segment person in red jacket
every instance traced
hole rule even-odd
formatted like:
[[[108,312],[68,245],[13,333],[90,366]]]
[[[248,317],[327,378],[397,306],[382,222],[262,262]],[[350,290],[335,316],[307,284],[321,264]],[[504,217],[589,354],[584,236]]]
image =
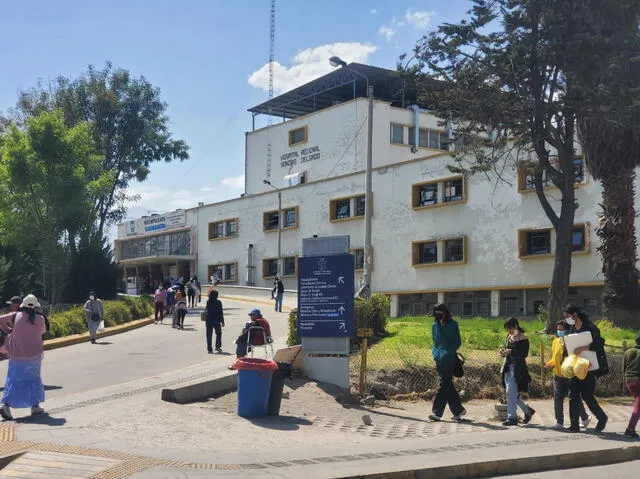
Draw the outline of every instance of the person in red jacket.
[[[269,323],[262,315],[260,309],[253,309],[249,314],[251,321],[246,323],[241,334],[236,341],[236,354],[237,358],[244,357],[250,351],[250,347],[264,345],[265,341],[270,342],[271,340],[271,332]],[[263,328],[264,333],[258,329],[250,330],[250,328],[255,328],[258,327]]]

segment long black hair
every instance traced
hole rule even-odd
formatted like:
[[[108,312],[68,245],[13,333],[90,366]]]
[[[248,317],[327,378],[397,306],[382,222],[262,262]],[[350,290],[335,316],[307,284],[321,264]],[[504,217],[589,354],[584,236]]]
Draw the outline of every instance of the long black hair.
[[[578,316],[582,322],[587,323],[585,322],[589,322],[589,316],[579,307],[573,304],[568,304],[564,309],[564,313]]]
[[[504,328],[507,329],[515,328],[521,333],[525,333],[525,330],[521,327],[520,327],[518,319],[514,317],[511,317],[506,320],[504,324]]]
[[[18,311],[28,314],[28,319],[31,324],[34,324],[35,322],[37,312],[36,312],[35,308],[24,307],[20,307]]]
[[[451,314],[448,308],[443,302],[434,306],[432,313],[433,317],[438,321],[446,322],[452,320]]]

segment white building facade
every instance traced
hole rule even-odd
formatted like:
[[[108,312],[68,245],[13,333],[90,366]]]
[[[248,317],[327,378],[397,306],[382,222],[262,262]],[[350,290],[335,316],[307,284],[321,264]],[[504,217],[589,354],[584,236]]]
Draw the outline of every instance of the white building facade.
[[[553,267],[555,234],[539,203],[525,170],[504,172],[505,182],[496,182],[479,175],[467,177],[451,173],[447,166],[452,164],[447,136],[439,120],[424,110],[417,112],[397,100],[375,96],[373,122],[372,290],[391,295],[393,316],[427,313],[436,302],[447,302],[456,316],[532,315],[545,301]],[[132,232],[131,222],[119,226],[115,258],[126,267],[125,275],[150,286],[161,279],[197,274],[202,283],[214,273],[226,284],[270,286],[278,270],[278,192],[264,180],[280,190],[282,200],[281,263],[282,277],[287,289],[297,288],[297,259],[301,254],[302,238],[317,236],[349,235],[356,262],[356,281],[362,276],[364,237],[364,174],[367,146],[367,99],[359,92],[366,91],[361,77],[376,78],[375,89],[383,91],[393,81],[386,70],[352,64],[333,74],[299,88],[251,110],[255,114],[281,111],[286,121],[246,133],[245,172],[245,194],[239,198],[184,210],[184,219],[167,229]],[[602,274],[594,229],[601,190],[578,160],[575,165],[584,180],[578,186],[570,299],[594,315],[601,311]],[[352,81],[353,94],[350,99],[343,85],[318,93],[317,85],[331,86],[326,77],[344,75],[347,68],[358,70]],[[560,193],[551,187],[546,190],[552,204],[559,207]],[[180,232],[182,239],[171,239]]]

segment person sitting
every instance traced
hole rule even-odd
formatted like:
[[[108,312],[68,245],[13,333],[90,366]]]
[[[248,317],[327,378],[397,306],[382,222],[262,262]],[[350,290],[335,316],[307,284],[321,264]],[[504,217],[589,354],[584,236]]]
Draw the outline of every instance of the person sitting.
[[[240,335],[236,341],[236,354],[237,358],[245,357],[247,353],[251,351],[251,346],[261,346],[267,343],[272,342],[270,326],[267,320],[263,318],[260,309],[253,309],[249,314],[251,321],[246,323]],[[250,329],[253,328],[262,328],[262,330],[256,329]]]

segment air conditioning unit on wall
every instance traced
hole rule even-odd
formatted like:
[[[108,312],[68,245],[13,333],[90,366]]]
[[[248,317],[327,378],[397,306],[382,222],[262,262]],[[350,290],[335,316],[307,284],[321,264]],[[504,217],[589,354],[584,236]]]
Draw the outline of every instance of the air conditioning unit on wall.
[[[305,184],[307,181],[307,172],[305,171],[303,172],[299,172],[287,175],[283,178],[284,187],[290,187],[295,186],[299,184]]]

